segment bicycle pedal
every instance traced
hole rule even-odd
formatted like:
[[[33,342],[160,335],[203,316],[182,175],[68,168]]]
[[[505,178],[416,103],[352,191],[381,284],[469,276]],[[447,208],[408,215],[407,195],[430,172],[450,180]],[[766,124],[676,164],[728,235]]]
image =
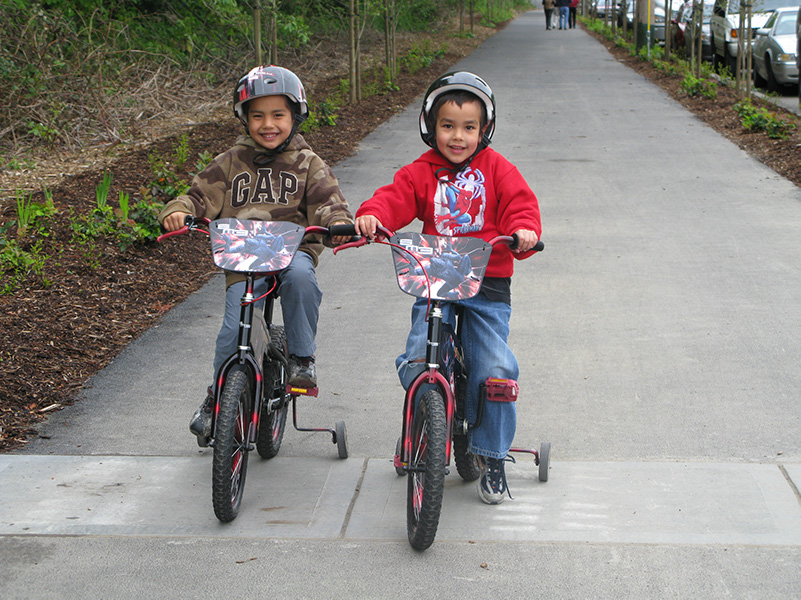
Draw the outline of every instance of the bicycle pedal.
[[[298,396],[300,395],[316,397],[318,396],[318,387],[305,387],[293,386],[288,384],[286,387],[286,393],[294,396]]]

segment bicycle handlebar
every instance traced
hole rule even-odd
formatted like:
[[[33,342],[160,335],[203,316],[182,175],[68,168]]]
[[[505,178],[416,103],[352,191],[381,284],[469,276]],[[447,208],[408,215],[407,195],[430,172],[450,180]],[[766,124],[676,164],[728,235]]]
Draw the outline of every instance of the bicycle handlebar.
[[[204,217],[195,217],[191,215],[187,215],[184,220],[184,224],[182,228],[167,232],[157,237],[157,242],[161,242],[165,239],[171,237],[184,234],[199,229],[200,225],[209,226],[210,220]],[[200,230],[207,234],[208,232],[204,230]]]
[[[519,239],[516,233],[509,236],[497,236],[488,242],[490,245],[494,246],[500,243],[506,243],[512,251],[517,248],[519,243]],[[359,247],[369,244],[371,241],[365,236],[353,241],[341,245],[333,250],[334,254],[343,249]],[[380,225],[377,232],[377,237],[388,239],[394,235],[392,231]],[[541,239],[540,239],[530,251],[541,252],[545,246]]]
[[[518,248],[519,242],[519,238],[516,233],[515,233],[510,236],[498,236],[490,240],[489,244],[493,246],[499,243],[506,243],[512,251]],[[541,239],[529,251],[539,252],[543,250],[545,246]]]
[[[339,225],[334,225],[329,228],[318,226],[310,226],[305,229],[305,234],[314,233],[321,234],[327,237],[343,237],[345,236],[356,237],[355,225],[351,224],[341,224]],[[211,221],[204,217],[195,217],[191,215],[186,215],[184,222],[184,226],[178,229],[167,232],[157,237],[157,241],[161,242],[165,239],[173,236],[182,235],[195,230],[206,231],[198,228],[202,225],[208,226]]]

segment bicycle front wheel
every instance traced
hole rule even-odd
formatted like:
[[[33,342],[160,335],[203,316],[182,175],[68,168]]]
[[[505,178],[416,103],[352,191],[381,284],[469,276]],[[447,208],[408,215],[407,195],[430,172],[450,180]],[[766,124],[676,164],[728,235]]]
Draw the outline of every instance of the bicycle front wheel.
[[[432,390],[422,396],[415,411],[412,427],[411,454],[408,466],[407,497],[407,531],[410,545],[417,550],[425,550],[432,544],[436,535],[442,504],[446,466],[447,429],[444,401],[440,391]]]
[[[221,522],[229,522],[236,518],[239,511],[245,484],[248,456],[248,425],[250,418],[252,402],[252,391],[247,373],[239,369],[231,372],[223,388],[220,410],[217,419],[214,444],[212,482],[212,492],[214,513]]]

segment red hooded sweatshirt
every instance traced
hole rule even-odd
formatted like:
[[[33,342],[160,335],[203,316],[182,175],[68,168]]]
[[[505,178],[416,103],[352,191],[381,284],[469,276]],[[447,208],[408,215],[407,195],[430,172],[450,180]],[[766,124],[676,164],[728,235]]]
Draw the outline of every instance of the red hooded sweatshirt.
[[[499,235],[510,235],[520,229],[532,230],[541,235],[540,213],[537,198],[517,168],[501,155],[490,148],[485,148],[475,156],[469,167],[453,175],[454,165],[432,148],[412,163],[401,168],[396,174],[392,184],[379,188],[357,211],[356,216],[373,215],[388,229],[398,231],[417,218],[423,222],[422,232],[426,234],[475,237],[488,241]],[[522,259],[531,256],[532,252],[513,254],[506,245],[500,244],[494,248],[486,273],[486,277],[511,277],[513,273],[513,258]]]

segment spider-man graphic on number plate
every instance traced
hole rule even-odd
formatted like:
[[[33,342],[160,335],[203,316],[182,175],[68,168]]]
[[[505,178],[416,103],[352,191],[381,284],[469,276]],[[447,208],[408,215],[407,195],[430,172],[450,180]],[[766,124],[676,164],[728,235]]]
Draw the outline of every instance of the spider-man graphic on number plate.
[[[228,271],[243,271],[267,273],[283,270],[289,265],[305,234],[305,228],[299,225],[287,222],[272,222],[229,218],[213,221],[210,225],[210,234],[214,261],[217,266]]]
[[[398,283],[401,290],[408,294],[419,297],[446,300],[457,300],[469,298],[476,295],[480,289],[492,249],[490,245],[480,239],[468,237],[446,237],[409,232],[395,234],[390,240],[392,244],[403,247],[405,251],[393,246],[393,255]],[[423,268],[428,273],[427,283]]]

